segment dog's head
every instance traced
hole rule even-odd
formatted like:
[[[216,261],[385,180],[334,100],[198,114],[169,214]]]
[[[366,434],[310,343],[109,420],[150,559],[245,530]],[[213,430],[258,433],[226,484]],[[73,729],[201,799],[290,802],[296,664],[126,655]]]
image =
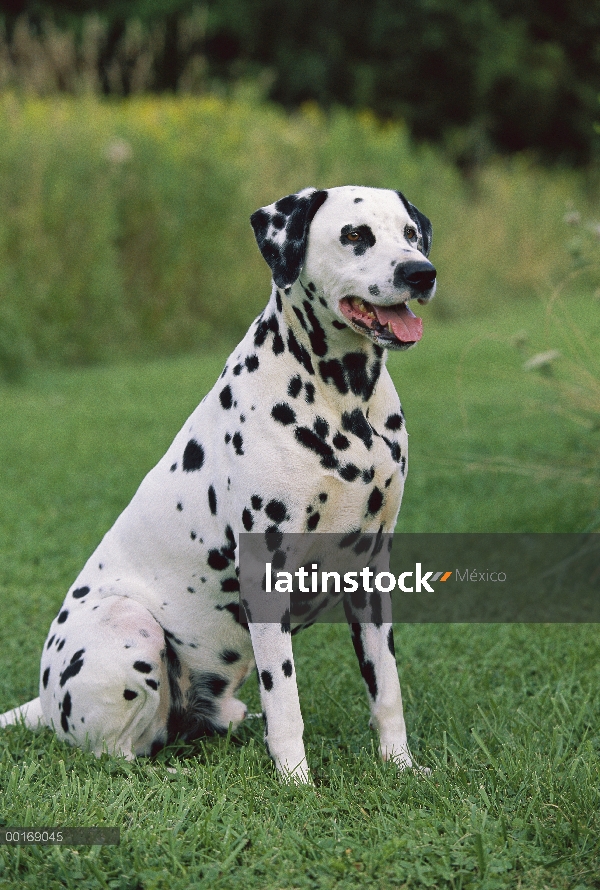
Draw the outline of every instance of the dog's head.
[[[253,213],[251,220],[260,250],[271,269],[275,284],[286,292],[299,278],[305,291],[318,298],[340,322],[386,348],[407,349],[421,338],[422,323],[409,308],[409,300],[426,303],[434,296],[436,285],[436,270],[427,258],[431,247],[432,229],[430,221],[398,191],[353,186],[346,186],[325,190],[307,189],[284,198]]]

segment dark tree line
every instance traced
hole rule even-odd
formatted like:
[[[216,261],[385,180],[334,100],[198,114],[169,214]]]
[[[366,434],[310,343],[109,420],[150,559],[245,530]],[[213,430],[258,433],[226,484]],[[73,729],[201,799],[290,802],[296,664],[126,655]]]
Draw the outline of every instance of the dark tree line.
[[[116,88],[107,73],[131,30],[130,21],[138,18],[153,52],[145,86],[154,90],[178,90],[193,58],[201,60],[203,82],[228,82],[260,73],[270,83],[269,96],[289,108],[311,99],[328,108],[335,104],[372,109],[381,117],[404,118],[416,138],[442,142],[459,162],[468,166],[492,150],[507,151],[532,150],[545,159],[585,164],[598,155],[598,138],[592,125],[597,118],[600,87],[600,0],[371,0],[207,0],[200,9],[192,0],[6,0],[0,4],[4,12],[8,46],[18,17],[26,15],[32,29],[41,33],[49,17],[60,27],[81,35],[85,16],[98,15],[104,23],[102,50],[97,53],[100,86],[106,93]],[[131,91],[135,50],[127,49],[120,90]]]

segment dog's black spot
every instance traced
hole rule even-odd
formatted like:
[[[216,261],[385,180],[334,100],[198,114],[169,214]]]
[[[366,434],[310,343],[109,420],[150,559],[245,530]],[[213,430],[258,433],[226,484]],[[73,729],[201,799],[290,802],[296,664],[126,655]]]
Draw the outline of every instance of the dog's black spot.
[[[297,441],[305,447],[315,452],[321,459],[321,465],[325,468],[336,468],[338,465],[338,461],[330,445],[317,436],[313,431],[306,427],[296,427],[294,432]]]
[[[200,444],[195,439],[191,439],[187,444],[184,451],[183,460],[183,470],[186,472],[196,471],[202,468],[204,461],[204,450]]]
[[[396,431],[402,428],[403,421],[402,414],[394,413],[389,415],[384,424],[386,428],[392,431]]]
[[[57,640],[57,650],[58,652],[62,651],[63,648],[66,641],[66,637],[65,639],[62,639],[59,643]]]
[[[299,375],[296,375],[290,379],[288,386],[288,394],[292,397],[297,397],[302,387],[302,381]]]
[[[50,667],[48,667],[43,671],[42,681],[44,689],[46,689],[47,688],[50,671]]]
[[[376,296],[380,294],[380,290],[378,286],[376,285],[370,285],[368,288],[369,293],[373,296]]]
[[[365,484],[369,484],[373,479],[375,475],[375,469],[373,465],[368,469],[363,470],[361,476],[362,476],[362,480]]]
[[[272,500],[265,506],[265,513],[273,522],[280,523],[284,521],[287,517],[287,510],[285,505],[282,501]]]
[[[79,649],[72,657],[68,666],[60,675],[60,685],[62,688],[70,678],[77,675],[84,663],[82,657],[86,649]]]
[[[288,677],[292,676],[293,669],[292,662],[287,658],[282,665],[282,669],[284,676]]]
[[[224,592],[234,592],[239,591],[240,587],[239,580],[234,577],[224,579],[221,583],[221,590]]]
[[[291,353],[298,362],[298,363],[302,365],[309,374],[314,375],[314,368],[311,360],[310,355],[304,346],[298,342],[291,328],[290,327],[288,334],[288,347]]]
[[[243,369],[243,365],[242,365],[238,363],[234,366],[233,371],[233,375],[238,377],[241,373]]]
[[[134,691],[129,689],[125,689],[123,695],[124,698],[129,701],[134,699],[138,697],[138,693]]]
[[[256,354],[252,354],[247,356],[245,360],[245,365],[248,372],[253,372],[258,369],[259,365],[259,359]]]
[[[359,203],[363,201],[363,199],[359,197],[358,197],[354,199],[354,203]]]
[[[262,509],[262,498],[256,494],[251,497],[251,503],[254,510],[258,511]]]
[[[355,464],[350,463],[343,466],[339,471],[341,477],[346,481],[353,481],[359,476],[360,472],[359,468]]]
[[[291,406],[286,403],[278,403],[272,407],[271,416],[276,420],[284,425],[288,425],[294,423],[296,419],[296,415]]]
[[[170,472],[175,472],[177,468],[177,463],[173,463],[170,468]]]
[[[351,412],[344,412],[342,415],[342,428],[346,431],[351,433],[361,439],[365,445],[367,449],[371,449],[373,440],[371,427],[360,408],[356,408]]]
[[[210,511],[212,515],[216,515],[217,511],[217,500],[215,490],[213,486],[211,485],[208,490],[208,502]]]
[[[388,648],[391,654],[391,655],[395,657],[395,650],[393,633],[393,629],[391,626],[388,633],[387,640]]]
[[[222,407],[228,411],[231,407],[233,402],[232,393],[230,386],[226,385],[220,393],[219,397]]]
[[[263,670],[260,675],[263,686],[266,691],[270,691],[273,687],[273,678],[271,673],[267,670]]]
[[[375,667],[372,661],[366,660],[361,667],[361,673],[366,684],[370,695],[373,700],[375,700],[378,691]]]
[[[382,624],[382,600],[381,596],[377,591],[373,591],[370,596],[371,620],[376,627],[380,628]]]
[[[368,362],[367,357],[364,353],[360,352],[355,353],[347,353],[342,360],[345,372],[347,376],[350,389],[356,395],[362,397],[363,401],[368,401],[371,397],[381,372],[381,360],[374,361],[370,372],[367,366]],[[381,356],[382,352],[378,353],[376,347],[375,352]]]
[[[286,555],[284,551],[280,550],[276,550],[273,554],[272,559],[272,566],[274,570],[281,570],[284,568],[286,561]]]
[[[145,678],[145,684],[150,688],[154,690],[158,690],[158,682],[153,679],[149,678]]]
[[[347,437],[342,434],[338,432],[333,438],[333,444],[336,449],[341,450],[345,450],[350,447],[350,442]]]
[[[303,306],[311,326],[309,333],[309,338],[313,352],[320,357],[325,356],[328,350],[326,334],[313,310],[312,306],[307,301],[303,301]],[[321,300],[326,307],[326,301]]]
[[[68,610],[65,610],[61,611],[57,619],[57,624],[62,624],[66,622],[69,613]]]
[[[307,329],[307,324],[303,314],[301,310],[297,306],[293,305],[293,310],[300,323],[302,327],[306,332]]]
[[[320,514],[316,511],[307,521],[307,527],[309,531],[314,531],[316,528],[320,520]]]
[[[90,588],[88,586],[84,586],[77,589],[72,592],[72,598],[79,599],[84,597],[90,592]]]
[[[177,505],[176,509],[179,511],[181,511],[183,510],[183,506],[181,502],[178,502]]]
[[[139,660],[133,663],[133,668],[141,673],[150,673],[152,669],[152,666],[146,662]]]
[[[55,637],[55,635],[53,635],[48,641],[46,647],[46,649],[49,649],[54,641]]]
[[[207,561],[210,567],[218,571],[225,569],[231,561],[217,549],[210,549]]]
[[[308,404],[314,403],[315,393],[315,387],[310,381],[305,384],[305,399]]]
[[[62,704],[61,724],[62,728],[65,733],[69,731],[68,721],[67,718],[71,715],[72,703],[70,694],[67,690],[63,699]]]
[[[227,433],[226,433],[224,437],[224,441],[226,445],[227,444],[231,441],[231,434]]]
[[[220,657],[223,662],[227,664],[233,664],[240,660],[241,656],[239,652],[230,649],[226,649],[220,653]]]
[[[315,432],[321,439],[325,439],[329,434],[329,426],[326,420],[319,416],[317,416],[313,424],[313,428]]]
[[[323,503],[327,501],[328,497],[327,493],[325,492],[321,492],[319,495],[319,500]]]
[[[239,431],[233,434],[232,441],[236,454],[240,455],[244,455],[243,446],[243,437]]]
[[[386,444],[390,450],[391,455],[395,462],[399,463],[401,459],[401,452],[400,445],[395,441],[391,441],[384,436],[381,437]]]
[[[331,381],[339,392],[344,395],[348,393],[348,386],[342,363],[337,359],[332,359],[328,361],[321,361],[319,364],[319,371],[323,381],[327,384]]]
[[[252,515],[248,508],[244,508],[242,515],[242,521],[244,528],[248,533],[253,529],[254,521]]]
[[[377,697],[377,684],[374,664],[369,660],[366,659],[363,644],[360,624],[353,622],[351,625],[352,640],[359,664],[360,671],[367,686],[370,695],[373,700]]]

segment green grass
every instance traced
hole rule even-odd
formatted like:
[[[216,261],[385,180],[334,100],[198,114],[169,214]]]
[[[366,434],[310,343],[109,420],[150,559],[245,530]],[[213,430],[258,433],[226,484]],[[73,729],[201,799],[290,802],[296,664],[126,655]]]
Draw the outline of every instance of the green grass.
[[[280,786],[264,749],[260,721],[250,721],[230,737],[167,750],[154,761],[99,760],[61,744],[47,730],[35,736],[19,727],[0,732],[0,817],[6,826],[112,825],[121,827],[120,847],[0,848],[0,888],[214,888],[445,887],[600,888],[599,712],[600,668],[597,627],[580,625],[416,625],[396,628],[397,648],[411,746],[420,763],[432,767],[431,776],[399,774],[376,760],[364,691],[347,630],[341,626],[317,626],[294,639],[308,756],[315,775],[316,789]],[[425,310],[425,340],[408,354],[391,356],[389,363],[406,410],[410,439],[410,468],[399,528],[408,531],[578,531],[598,524],[597,427],[556,398],[556,385],[582,381],[582,366],[597,374],[600,315],[597,304],[580,298],[562,315],[537,303],[442,323]],[[81,565],[221,370],[226,353],[218,350],[193,356],[106,368],[37,372],[22,386],[0,388],[0,582],[3,611],[0,632],[0,705],[4,710],[36,695],[39,654],[50,622]],[[550,378],[523,371],[524,358],[554,346],[564,353]],[[574,319],[582,329],[592,357],[566,332]],[[242,690],[252,712],[260,707],[255,680]]]

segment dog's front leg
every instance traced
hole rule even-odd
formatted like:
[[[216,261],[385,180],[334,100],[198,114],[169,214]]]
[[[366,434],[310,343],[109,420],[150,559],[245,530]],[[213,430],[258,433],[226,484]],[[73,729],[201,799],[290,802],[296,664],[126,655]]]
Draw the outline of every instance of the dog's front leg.
[[[385,760],[392,760],[402,768],[412,768],[412,760],[409,752],[400,686],[395,656],[392,623],[374,623],[370,607],[358,609],[349,602],[345,601],[345,610],[361,672],[367,689],[371,714],[371,724],[379,733],[381,757]],[[388,595],[382,594],[384,613],[391,615],[391,605]]]
[[[303,721],[301,713],[294,664],[290,631],[282,630],[280,624],[249,623],[249,627],[258,673],[263,714],[265,722],[265,744],[282,778],[303,783],[311,781],[303,743]]]

